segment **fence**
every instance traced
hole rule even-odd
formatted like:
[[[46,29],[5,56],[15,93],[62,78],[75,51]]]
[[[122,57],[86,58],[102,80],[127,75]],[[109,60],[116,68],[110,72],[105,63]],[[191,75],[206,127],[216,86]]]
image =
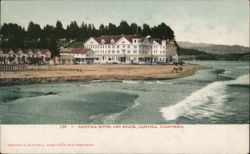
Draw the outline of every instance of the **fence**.
[[[58,68],[57,65],[0,65],[0,70],[1,72],[10,71],[77,71],[80,69],[74,68]]]
[[[49,65],[40,65],[36,66],[30,65],[0,65],[0,71],[44,71],[55,70],[56,68],[55,66]]]

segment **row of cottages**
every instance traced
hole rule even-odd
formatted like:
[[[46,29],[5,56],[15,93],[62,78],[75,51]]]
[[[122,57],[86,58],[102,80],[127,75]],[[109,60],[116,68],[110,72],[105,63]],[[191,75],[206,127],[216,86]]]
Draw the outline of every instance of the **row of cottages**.
[[[105,35],[98,37],[90,37],[84,44],[84,48],[88,48],[93,50],[96,58],[94,62],[97,63],[134,63],[143,64],[152,63],[167,62],[171,62],[178,61],[177,47],[174,40],[163,39],[155,38],[151,38],[150,36],[144,37],[137,35]]]
[[[64,64],[85,64],[94,63],[94,53],[91,49],[81,48],[61,48],[60,50],[60,54],[59,63]]]
[[[46,49],[18,49],[14,50],[10,49],[0,49],[0,64],[48,64],[51,56],[51,54],[50,50]]]

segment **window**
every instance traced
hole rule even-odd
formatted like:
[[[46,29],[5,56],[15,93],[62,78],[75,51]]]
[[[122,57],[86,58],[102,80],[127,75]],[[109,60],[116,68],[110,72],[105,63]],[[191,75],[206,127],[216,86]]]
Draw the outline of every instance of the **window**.
[[[130,48],[130,45],[127,45],[128,48]]]
[[[134,45],[134,48],[137,48],[137,45]]]
[[[135,49],[133,52],[135,55],[137,53]]]
[[[111,39],[111,43],[113,44],[114,43],[114,39]]]
[[[117,54],[119,54],[119,50],[117,50]]]
[[[130,54],[130,51],[128,49],[127,53]]]
[[[101,43],[104,44],[105,42],[104,38],[103,40],[102,38]]]
[[[125,45],[121,46],[124,48],[125,48]]]
[[[119,48],[119,45],[117,45],[117,48]]]

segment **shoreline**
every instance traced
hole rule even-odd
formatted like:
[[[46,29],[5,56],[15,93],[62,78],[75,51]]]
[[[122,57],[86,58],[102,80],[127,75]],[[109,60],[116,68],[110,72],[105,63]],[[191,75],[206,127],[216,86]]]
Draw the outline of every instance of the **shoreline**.
[[[110,80],[116,80],[120,81],[125,80],[163,80],[180,78],[193,75],[197,70],[208,69],[209,67],[201,65],[195,64],[183,64],[183,71],[176,73],[172,73],[173,65],[100,65],[96,65],[64,65],[58,66],[57,65],[58,69],[67,68],[69,71],[25,71],[5,72],[1,72],[0,83],[1,86],[21,85],[34,84],[58,83],[71,82],[79,82],[99,80],[107,81]]]

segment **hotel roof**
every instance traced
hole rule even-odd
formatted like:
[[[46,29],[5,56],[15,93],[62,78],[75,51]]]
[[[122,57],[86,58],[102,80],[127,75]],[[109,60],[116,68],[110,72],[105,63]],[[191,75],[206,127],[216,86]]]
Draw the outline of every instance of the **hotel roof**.
[[[127,39],[128,41],[132,42],[132,39],[137,38],[143,38],[139,35],[103,35],[99,37],[93,37],[93,39],[94,39],[100,44],[111,44],[115,43],[123,37]],[[102,40],[104,40],[104,43],[102,43]],[[113,40],[114,42],[111,41]]]

